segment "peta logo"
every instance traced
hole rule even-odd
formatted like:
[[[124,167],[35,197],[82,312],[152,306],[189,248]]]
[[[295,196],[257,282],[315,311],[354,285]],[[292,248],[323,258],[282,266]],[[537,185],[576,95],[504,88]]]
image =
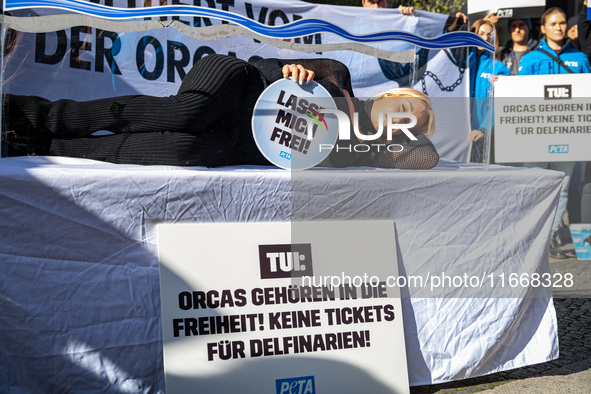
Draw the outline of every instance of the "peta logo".
[[[300,377],[281,379],[276,379],[276,394],[316,394],[315,387],[314,376],[306,376],[304,377]]]
[[[261,279],[286,278],[308,276],[313,276],[311,249],[311,244],[276,244],[274,245],[259,245],[259,254]]]
[[[512,18],[513,16],[513,9],[499,9],[498,11],[497,9],[496,16],[498,16],[500,18]]]
[[[572,85],[545,85],[544,88],[544,95],[545,99],[568,99],[572,97]]]
[[[569,151],[569,146],[567,145],[549,145],[549,153],[551,154],[568,153]]]
[[[568,66],[577,68],[578,66],[578,62],[572,61],[567,61],[563,62]]]

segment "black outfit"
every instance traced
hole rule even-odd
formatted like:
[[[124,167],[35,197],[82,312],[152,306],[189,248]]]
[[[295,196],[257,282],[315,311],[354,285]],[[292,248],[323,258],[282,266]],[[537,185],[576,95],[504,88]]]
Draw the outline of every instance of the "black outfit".
[[[584,52],[591,60],[591,22],[587,18],[587,6],[581,4],[577,20],[578,30],[578,40],[581,52]]]
[[[352,94],[349,71],[344,64],[330,59],[262,60],[253,65],[236,58],[220,55],[210,55],[199,60],[185,77],[176,95],[165,97],[134,95],[79,102],[71,100],[60,100],[53,102],[36,96],[20,96],[8,94],[4,96],[5,129],[9,131],[9,155],[32,154],[64,156],[93,159],[115,163],[202,166],[210,167],[241,164],[270,165],[257,148],[251,133],[251,118],[256,101],[268,84],[282,78],[283,64],[298,63],[316,73],[315,80],[326,88],[333,97],[343,97],[343,88]],[[437,164],[438,156],[428,138],[421,136],[420,141],[411,141],[401,154],[388,153],[389,158],[368,154],[331,154],[331,164],[335,166],[370,165],[407,168],[430,168]],[[360,129],[366,128],[369,118],[365,111],[366,106],[356,100],[355,105],[363,114]],[[102,136],[91,136],[95,131],[106,130],[116,134]],[[420,154],[429,156],[426,161]]]

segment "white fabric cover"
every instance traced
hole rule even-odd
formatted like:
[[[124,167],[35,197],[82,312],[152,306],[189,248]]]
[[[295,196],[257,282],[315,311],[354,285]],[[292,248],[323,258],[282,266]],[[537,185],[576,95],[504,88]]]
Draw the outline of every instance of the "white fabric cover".
[[[399,243],[399,272],[406,275],[481,275],[485,273],[549,273],[548,238],[563,175],[552,171],[494,166],[487,172],[472,164],[443,163],[429,171],[359,169],[315,169],[295,174],[274,168],[238,167],[212,169],[118,165],[79,159],[26,157],[0,159],[0,355],[0,392],[32,393],[47,392],[164,392],[164,382],[155,222],[243,222],[250,221],[394,219]],[[482,375],[558,358],[557,326],[550,288],[514,288],[510,294],[484,286],[476,290],[453,287],[435,295],[416,288],[402,292],[410,385],[437,383]]]

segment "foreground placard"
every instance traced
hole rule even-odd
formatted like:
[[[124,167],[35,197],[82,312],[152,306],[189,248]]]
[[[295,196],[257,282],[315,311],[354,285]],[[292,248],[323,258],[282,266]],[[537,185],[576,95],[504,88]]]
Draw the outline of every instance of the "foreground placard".
[[[340,392],[403,393],[409,390],[401,307],[398,291],[385,285],[387,275],[397,275],[394,223],[390,221],[365,222],[250,223],[232,224],[158,224],[162,320],[166,392],[315,393]]]
[[[584,224],[574,223],[569,226],[571,234],[577,257],[580,260],[591,260],[591,223]]]
[[[588,161],[590,156],[589,149],[591,145],[591,99],[587,87],[591,85],[591,74],[561,74],[557,75],[507,76],[501,77],[495,82],[494,121],[495,163],[516,162]]]

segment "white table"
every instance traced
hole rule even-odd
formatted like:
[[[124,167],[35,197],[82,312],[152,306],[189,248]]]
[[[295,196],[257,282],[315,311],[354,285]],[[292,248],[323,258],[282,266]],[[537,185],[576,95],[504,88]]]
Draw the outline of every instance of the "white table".
[[[562,175],[552,171],[494,166],[487,172],[471,164],[444,163],[429,171],[358,169],[315,169],[298,173],[263,167],[236,167],[216,169],[118,165],[79,159],[26,157],[0,159],[0,240],[0,392],[57,392],[160,392],[164,391],[157,250],[154,224],[161,222],[217,222],[394,219],[399,242],[399,271],[408,277],[473,275],[486,279],[491,273],[498,284],[499,275],[549,273],[547,246]],[[448,286],[433,293],[424,288],[403,289],[403,312],[411,385],[431,384],[472,377],[547,361],[558,357],[557,325],[550,288],[544,286],[491,289],[487,282],[481,287]]]

